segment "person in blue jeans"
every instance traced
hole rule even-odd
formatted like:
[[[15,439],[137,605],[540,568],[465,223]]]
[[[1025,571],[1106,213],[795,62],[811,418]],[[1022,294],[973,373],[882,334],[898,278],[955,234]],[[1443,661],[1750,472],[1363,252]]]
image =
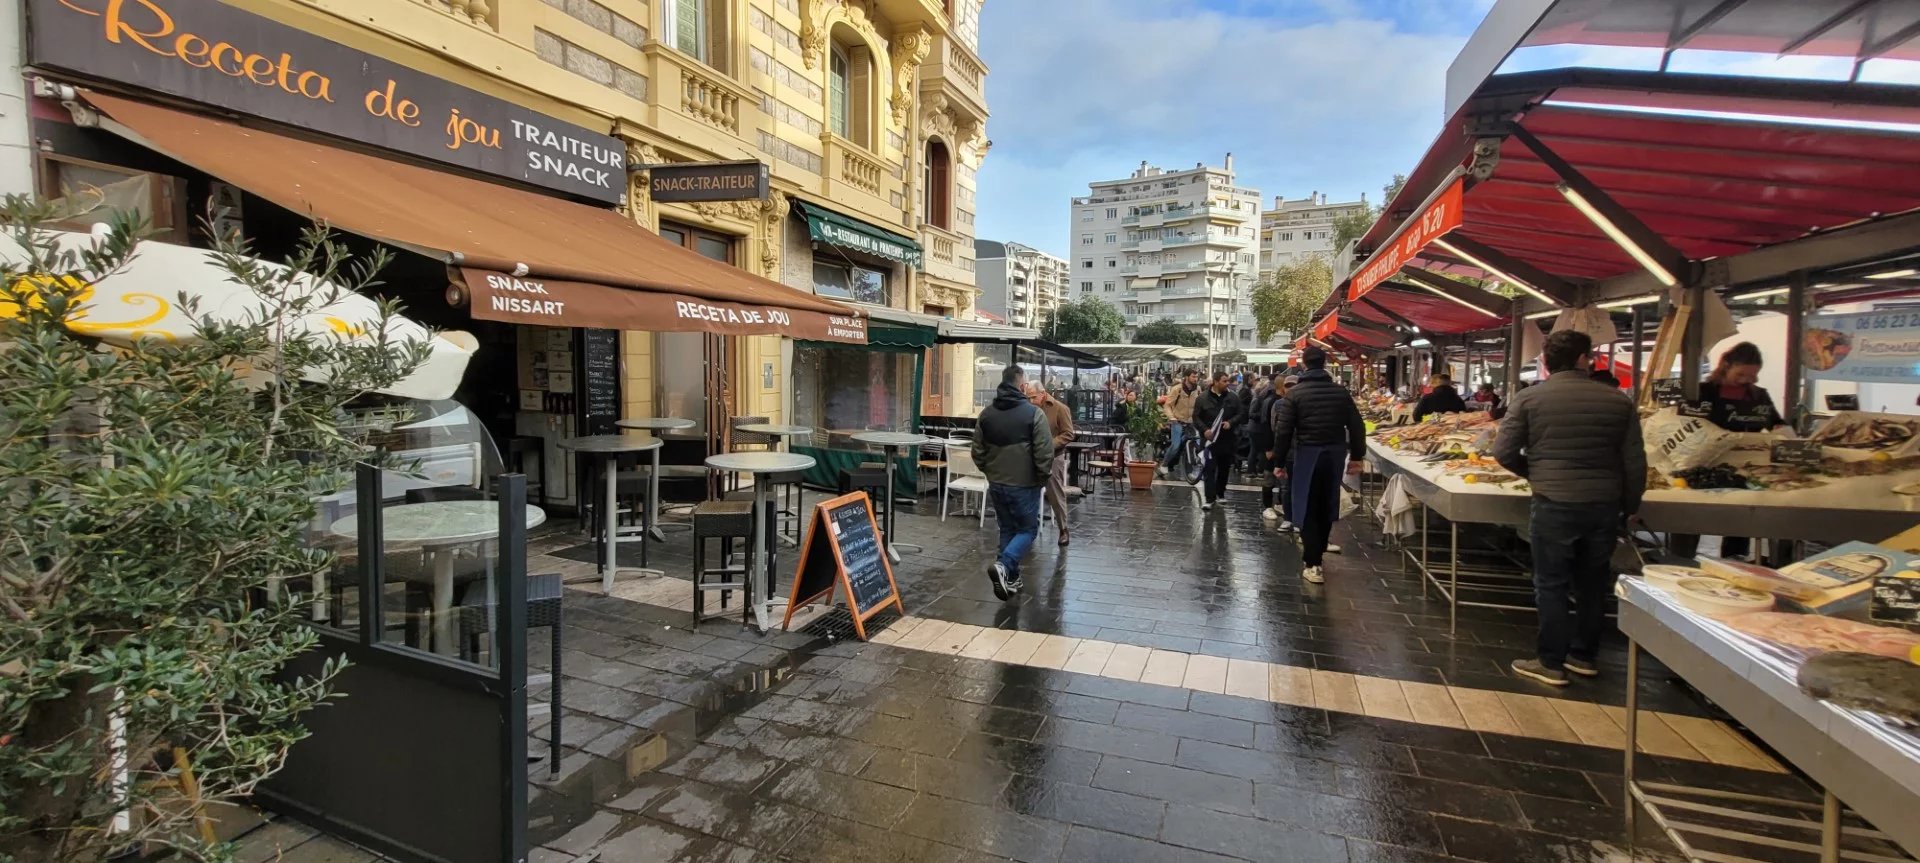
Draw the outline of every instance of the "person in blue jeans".
[[[1181,461],[1186,452],[1185,444],[1188,438],[1194,437],[1198,432],[1192,427],[1195,407],[1201,391],[1198,370],[1186,369],[1181,372],[1179,383],[1161,398],[1169,425],[1170,440],[1168,448],[1156,472],[1159,477],[1166,477],[1170,469]]]
[[[1579,331],[1563,330],[1547,337],[1543,359],[1549,378],[1514,395],[1498,431],[1493,454],[1501,466],[1528,480],[1532,490],[1529,533],[1539,626],[1536,658],[1513,661],[1515,674],[1553,686],[1567,686],[1570,674],[1598,677],[1597,652],[1607,627],[1606,614],[1616,575],[1611,562],[1624,522],[1636,515],[1646,488],[1646,458],[1636,407],[1615,388],[1591,379],[1592,339]]]
[[[1024,395],[1025,372],[1017,365],[1007,366],[993,402],[979,414],[971,452],[977,466],[989,481],[988,495],[999,523],[999,553],[987,570],[996,597],[1005,602],[1021,589],[1020,560],[1031,547],[1038,533],[1043,490],[1051,474],[1055,454],[1050,427],[1043,412]]]

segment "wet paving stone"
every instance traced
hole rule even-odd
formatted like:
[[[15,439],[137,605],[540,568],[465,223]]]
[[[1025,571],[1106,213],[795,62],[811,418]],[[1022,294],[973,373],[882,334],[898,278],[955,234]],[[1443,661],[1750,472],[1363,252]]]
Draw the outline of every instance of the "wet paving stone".
[[[562,665],[566,706],[561,777],[548,781],[546,764],[529,765],[532,860],[696,863],[1080,863],[1287,861],[1291,863],[1601,863],[1624,846],[1620,752],[1599,747],[1372,716],[1327,705],[1277,703],[1245,675],[1195,689],[951,653],[777,632],[763,636],[726,622],[686,630],[688,612],[575,590],[567,594]],[[1183,685],[1186,655],[1233,659],[1610,705],[1624,702],[1618,640],[1602,654],[1603,677],[1556,693],[1512,677],[1504,666],[1532,645],[1531,614],[1462,608],[1458,632],[1449,634],[1447,612],[1359,522],[1342,522],[1324,588],[1301,583],[1296,545],[1265,528],[1244,492],[1203,518],[1184,489],[1076,501],[1070,549],[1041,543],[1027,569],[1027,592],[1010,603],[995,601],[982,573],[994,531],[905,510],[900,524],[928,549],[895,567],[907,612],[925,625],[967,624],[1007,632],[1083,639],[1180,653]],[[1646,777],[1807,799],[1807,788],[1794,776],[1647,756],[1639,763]],[[1645,707],[1697,717],[1707,709],[1653,666],[1640,692]],[[671,534],[652,560],[683,581],[690,564],[683,534]],[[883,614],[870,631],[883,633],[897,618]]]

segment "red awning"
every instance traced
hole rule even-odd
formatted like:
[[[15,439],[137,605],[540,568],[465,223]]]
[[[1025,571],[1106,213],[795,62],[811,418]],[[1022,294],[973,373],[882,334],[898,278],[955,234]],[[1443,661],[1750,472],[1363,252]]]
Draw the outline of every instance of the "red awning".
[[[1348,306],[1348,312],[1367,321],[1389,326],[1402,323],[1395,316],[1410,322],[1424,333],[1443,335],[1454,335],[1491,330],[1505,326],[1509,319],[1504,316],[1489,316],[1423,290],[1412,290],[1390,283]]]
[[[1920,134],[1862,127],[1865,122],[1920,122],[1920,87],[1608,70],[1569,69],[1491,76],[1445,126],[1399,193],[1359,242],[1364,261],[1338,293],[1343,300],[1375,261],[1399,256],[1398,264],[1466,276],[1488,276],[1469,261],[1431,244],[1408,261],[1397,239],[1415,230],[1406,223],[1426,215],[1420,205],[1474,163],[1474,148],[1484,136],[1501,136],[1503,120],[1527,132],[1691,261],[1729,256],[1864,222],[1920,210]],[[1482,163],[1465,190],[1462,225],[1448,236],[1470,239],[1540,271],[1569,280],[1599,280],[1638,272],[1642,267],[1563,197],[1556,187],[1562,179],[1517,134],[1504,137],[1490,172]],[[1839,122],[1816,126],[1807,117]]]

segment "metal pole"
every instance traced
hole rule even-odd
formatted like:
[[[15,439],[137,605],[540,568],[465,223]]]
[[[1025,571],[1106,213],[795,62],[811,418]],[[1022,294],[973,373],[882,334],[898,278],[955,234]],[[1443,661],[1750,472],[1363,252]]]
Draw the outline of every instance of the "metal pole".
[[[1631,311],[1631,357],[1634,379],[1632,391],[1634,403],[1639,404],[1642,391],[1646,385],[1647,371],[1643,366],[1644,359],[1642,347],[1644,327],[1642,306],[1634,305]]]
[[[1532,326],[1531,322],[1524,319],[1523,304],[1519,299],[1513,299],[1511,307],[1511,320],[1507,349],[1506,396],[1510,401],[1518,389],[1520,378],[1520,367],[1524,360],[1522,356],[1522,326]]]
[[[1699,399],[1700,369],[1704,347],[1703,343],[1705,310],[1704,303],[1708,293],[1705,285],[1693,284],[1686,286],[1692,311],[1687,320],[1687,326],[1682,339],[1681,382],[1684,396],[1690,401]]]
[[[1801,413],[1810,410],[1807,402],[1811,395],[1807,389],[1808,380],[1803,365],[1802,337],[1804,330],[1809,278],[1805,271],[1797,271],[1791,275],[1788,292],[1788,316],[1786,369],[1787,381],[1784,409],[1787,422],[1797,430],[1801,428]]]
[[[1634,794],[1638,715],[1637,704],[1637,689],[1639,673],[1639,648],[1635,639],[1629,638],[1627,646],[1627,665],[1625,703],[1626,715],[1623,776],[1626,798],[1623,802],[1625,813],[1625,837],[1630,851],[1634,847],[1636,811],[1639,804]]]

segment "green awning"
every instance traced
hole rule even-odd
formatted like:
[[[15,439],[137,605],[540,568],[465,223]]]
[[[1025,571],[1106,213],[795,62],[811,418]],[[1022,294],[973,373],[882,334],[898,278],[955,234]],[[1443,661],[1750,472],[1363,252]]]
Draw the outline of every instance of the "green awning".
[[[905,264],[917,268],[922,265],[923,253],[920,245],[913,239],[857,219],[797,199],[792,205],[807,221],[811,240]]]

